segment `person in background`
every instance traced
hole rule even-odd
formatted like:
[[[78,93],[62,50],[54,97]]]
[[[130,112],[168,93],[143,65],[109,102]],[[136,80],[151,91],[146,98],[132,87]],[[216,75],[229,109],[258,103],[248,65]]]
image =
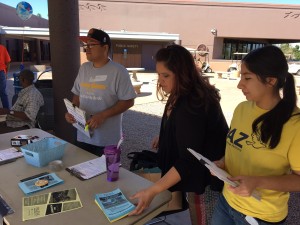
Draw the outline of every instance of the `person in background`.
[[[10,109],[6,108],[0,108],[0,115],[6,115],[6,121],[0,123],[0,133],[4,133],[33,128],[35,127],[36,117],[41,106],[43,106],[44,102],[42,94],[36,89],[33,83],[34,79],[34,75],[32,71],[28,70],[24,70],[20,72],[19,77],[20,83],[23,89],[18,93],[18,97],[16,101]]]
[[[299,149],[300,143],[300,109],[296,106],[297,98],[293,76],[288,71],[288,66],[285,56],[281,50],[274,46],[267,46],[255,50],[246,55],[242,61],[241,68],[241,79],[237,85],[242,91],[248,101],[240,103],[235,109],[227,139],[225,159],[214,162],[233,176],[231,180],[240,183],[235,187],[225,184],[212,218],[212,225],[234,225],[251,224],[260,225],[283,224],[288,214],[288,208],[289,192],[300,192],[300,153]],[[260,201],[251,196],[256,192],[260,195]]]
[[[161,179],[149,187],[134,194],[131,199],[138,199],[137,208],[129,215],[137,215],[143,212],[149,205],[155,196],[161,192],[168,189],[172,192],[176,191],[187,192],[190,212],[192,224],[206,224],[206,219],[204,199],[204,193],[206,186],[211,185],[211,188],[221,191],[223,184],[211,175],[208,169],[199,162],[186,148],[190,148],[200,153],[211,160],[224,156],[226,135],[228,131],[228,127],[219,102],[220,98],[219,94],[215,87],[211,85],[207,79],[200,75],[193,58],[189,51],[183,47],[178,45],[171,45],[159,50],[156,55],[156,70],[158,75],[157,94],[162,101],[167,101],[161,123],[159,138],[154,139],[153,143],[153,147],[158,149],[158,163],[162,173]]]
[[[8,96],[6,90],[6,86],[7,74],[9,70],[10,64],[11,59],[7,50],[4,46],[0,44],[0,96],[3,108],[9,109],[9,103]]]
[[[131,82],[129,74],[125,67],[110,60],[109,55],[111,44],[109,35],[104,31],[93,28],[89,30],[87,37],[79,37],[86,52],[87,62],[80,67],[79,72],[72,88],[73,95],[72,103],[85,111],[88,117],[87,124],[89,129],[93,131],[91,139],[81,132],[77,130],[77,140],[76,145],[79,147],[96,155],[101,156],[106,145],[113,145],[118,143],[122,135],[122,113],[134,105],[135,92]],[[66,112],[65,117],[67,122],[74,123],[76,119],[70,114]]]

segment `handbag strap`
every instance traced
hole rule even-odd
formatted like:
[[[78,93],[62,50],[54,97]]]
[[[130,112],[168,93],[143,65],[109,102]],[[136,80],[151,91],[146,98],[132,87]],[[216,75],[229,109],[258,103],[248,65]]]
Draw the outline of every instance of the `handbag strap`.
[[[142,153],[140,152],[131,152],[127,154],[127,158],[130,159],[137,159],[138,155]]]

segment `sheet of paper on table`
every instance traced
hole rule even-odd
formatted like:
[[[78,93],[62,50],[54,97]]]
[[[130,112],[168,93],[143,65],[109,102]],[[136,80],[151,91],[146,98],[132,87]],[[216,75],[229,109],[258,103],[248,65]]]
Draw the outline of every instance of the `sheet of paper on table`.
[[[0,165],[3,164],[8,161],[22,157],[23,157],[23,153],[22,152],[17,150],[17,149],[12,147],[12,148],[5,149],[0,151]]]
[[[22,202],[22,220],[24,221],[43,217],[54,214],[82,208],[82,204],[77,191],[75,187],[74,189],[69,189],[60,191],[27,197],[23,197]],[[56,224],[58,223],[53,223]]]

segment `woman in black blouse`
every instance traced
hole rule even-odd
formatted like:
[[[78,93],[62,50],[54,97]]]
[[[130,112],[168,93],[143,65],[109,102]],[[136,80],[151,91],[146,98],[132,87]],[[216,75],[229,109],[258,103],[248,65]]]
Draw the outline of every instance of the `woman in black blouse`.
[[[159,50],[156,55],[156,68],[158,76],[157,91],[157,95],[161,101],[167,101],[162,119],[159,138],[155,139],[152,146],[158,148],[159,166],[162,172],[162,178],[154,184],[148,188],[140,191],[131,197],[131,199],[138,199],[138,204],[135,210],[129,215],[139,215],[144,209],[148,207],[154,197],[159,193],[165,190],[187,192],[188,196],[192,224],[205,224],[205,219],[203,195],[206,185],[211,185],[211,188],[220,191],[222,187],[222,183],[212,176],[207,168],[199,163],[195,157],[188,152],[187,148],[191,148],[200,153],[211,160],[216,160],[224,155],[225,147],[225,141],[228,130],[228,127],[219,103],[220,99],[219,93],[213,85],[209,84],[208,79],[200,75],[193,58],[189,51],[183,47],[178,45],[171,45]]]

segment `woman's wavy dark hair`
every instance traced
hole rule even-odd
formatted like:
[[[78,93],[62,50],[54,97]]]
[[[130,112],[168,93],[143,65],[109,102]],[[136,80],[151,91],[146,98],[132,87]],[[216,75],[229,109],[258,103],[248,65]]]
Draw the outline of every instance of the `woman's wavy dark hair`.
[[[190,94],[189,103],[190,109],[193,109],[204,106],[207,111],[211,103],[219,104],[220,96],[218,92],[214,86],[209,83],[207,78],[203,77],[197,68],[193,57],[191,53],[185,48],[179,45],[173,44],[159,50],[156,55],[156,62],[162,62],[166,68],[174,73],[175,77],[175,82],[174,87],[172,91],[169,95],[164,92],[160,86],[158,81],[157,86],[157,96],[159,100],[163,101],[167,99],[167,103],[166,107],[172,107],[175,103],[178,98],[186,95]]]
[[[282,51],[278,47],[272,46],[266,46],[252,51],[243,58],[242,63],[246,66],[248,70],[257,75],[260,81],[267,84],[267,78],[272,77],[277,78],[277,82],[274,88],[278,90],[278,93],[282,88],[282,98],[276,106],[271,110],[255,119],[252,125],[253,132],[260,133],[262,141],[266,144],[268,144],[271,149],[275,148],[278,144],[280,140],[283,126],[290,118],[296,106],[297,98],[295,87],[294,79],[292,74],[288,73],[288,66],[286,58]]]

